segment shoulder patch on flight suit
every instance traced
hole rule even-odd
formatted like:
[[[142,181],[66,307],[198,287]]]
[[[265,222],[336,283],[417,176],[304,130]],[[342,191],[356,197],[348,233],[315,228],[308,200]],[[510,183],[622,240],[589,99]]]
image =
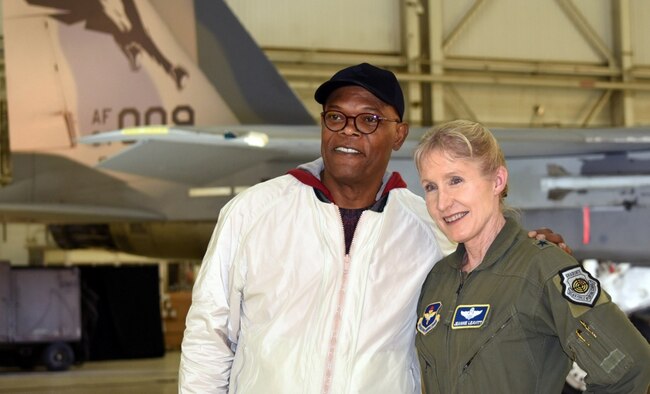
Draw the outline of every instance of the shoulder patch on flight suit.
[[[598,299],[601,291],[599,282],[580,266],[574,266],[559,271],[559,275],[561,280],[562,290],[562,295],[568,300],[573,303],[593,307]]]
[[[431,331],[437,324],[441,318],[440,311],[442,304],[441,302],[435,302],[430,304],[425,307],[422,316],[418,320],[417,329],[421,334],[425,335]]]

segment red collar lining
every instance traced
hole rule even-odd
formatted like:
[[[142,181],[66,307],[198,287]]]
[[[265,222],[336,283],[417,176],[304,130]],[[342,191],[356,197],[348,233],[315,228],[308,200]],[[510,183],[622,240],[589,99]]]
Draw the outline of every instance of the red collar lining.
[[[293,176],[304,184],[315,188],[323,193],[330,201],[334,203],[333,197],[330,192],[320,180],[308,171],[296,168],[289,171],[287,173]],[[406,188],[407,186],[401,175],[397,172],[393,172],[390,177],[382,193],[382,197],[388,194],[391,190],[399,188]]]

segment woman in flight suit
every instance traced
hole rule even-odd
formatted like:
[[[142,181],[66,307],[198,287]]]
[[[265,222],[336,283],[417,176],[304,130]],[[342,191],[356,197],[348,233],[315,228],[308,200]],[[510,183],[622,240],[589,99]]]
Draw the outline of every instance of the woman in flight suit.
[[[650,382],[650,346],[594,278],[572,257],[554,245],[543,240],[530,239],[503,203],[507,190],[508,173],[503,154],[491,132],[479,124],[467,121],[454,121],[435,128],[424,136],[414,154],[429,213],[449,239],[459,243],[456,251],[436,264],[425,281],[419,302],[416,341],[421,367],[423,390],[428,393],[560,393],[573,359],[588,373],[586,380],[588,391],[626,393],[646,393]]]

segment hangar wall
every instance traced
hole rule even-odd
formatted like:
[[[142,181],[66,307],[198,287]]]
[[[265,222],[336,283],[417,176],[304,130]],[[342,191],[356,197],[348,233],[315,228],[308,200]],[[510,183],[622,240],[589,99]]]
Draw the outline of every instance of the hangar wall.
[[[33,223],[23,223],[19,224],[9,223],[2,223],[0,226],[0,261],[8,261],[13,264],[22,265],[28,265],[33,256],[36,250],[32,251],[30,256],[30,247],[37,245],[45,245],[47,242],[47,235],[44,225]]]
[[[650,48],[643,39],[650,34],[650,3],[643,0],[412,0],[303,1],[281,0],[270,2],[246,0],[225,0],[285,77],[316,118],[320,110],[311,96],[320,82],[342,66],[367,61],[393,69],[403,83],[408,96],[408,120],[414,125],[429,125],[457,118],[466,118],[501,127],[624,127],[650,124],[650,111],[645,110],[650,104]]]

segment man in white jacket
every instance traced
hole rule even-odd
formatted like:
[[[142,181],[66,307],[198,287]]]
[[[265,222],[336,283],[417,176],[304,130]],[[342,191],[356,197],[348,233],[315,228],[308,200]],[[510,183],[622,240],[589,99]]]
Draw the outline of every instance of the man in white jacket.
[[[180,393],[205,393],[420,393],[420,375],[414,347],[416,308],[420,287],[434,263],[455,248],[431,221],[422,199],[409,191],[399,174],[386,172],[392,150],[398,150],[408,135],[408,125],[403,121],[404,105],[403,93],[393,73],[365,63],[343,69],[317,89],[314,99],[323,105],[321,158],[279,177],[256,185],[237,196],[222,209],[193,291],[192,305],[187,317],[179,376]]]

